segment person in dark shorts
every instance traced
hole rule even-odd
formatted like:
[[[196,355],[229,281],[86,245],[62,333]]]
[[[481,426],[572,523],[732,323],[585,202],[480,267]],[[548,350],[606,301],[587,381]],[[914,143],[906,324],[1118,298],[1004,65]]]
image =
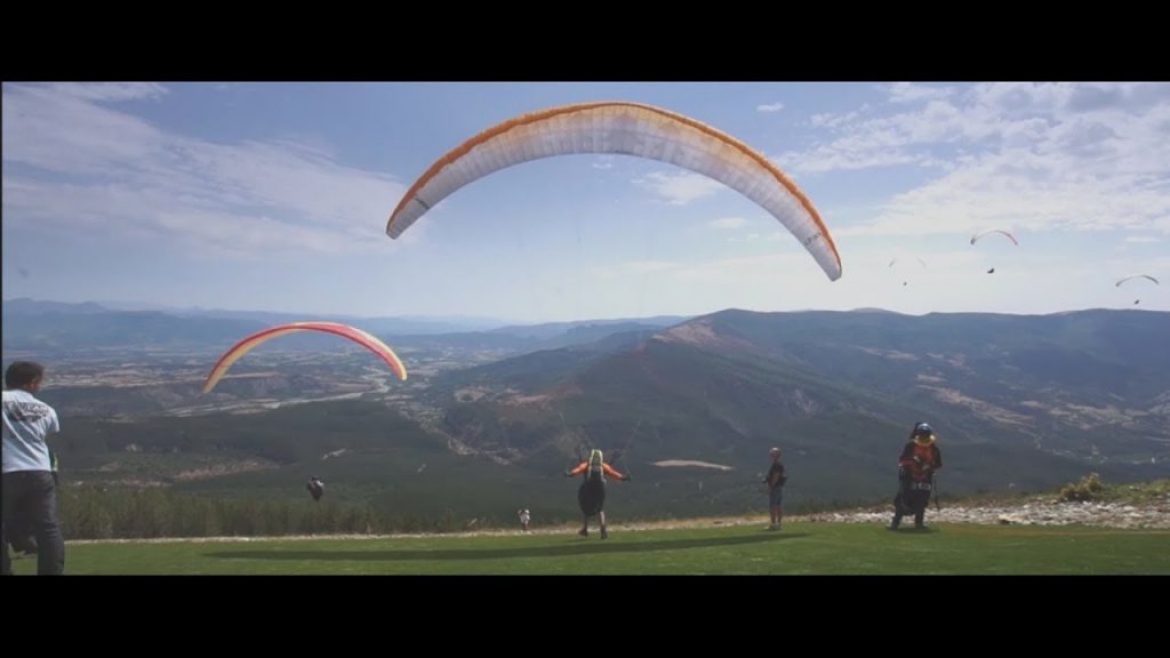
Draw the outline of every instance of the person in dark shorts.
[[[782,521],[782,500],[783,488],[787,480],[784,464],[782,462],[782,452],[780,448],[774,446],[769,452],[772,462],[769,472],[763,481],[768,486],[770,516],[771,522],[768,530],[780,530]]]

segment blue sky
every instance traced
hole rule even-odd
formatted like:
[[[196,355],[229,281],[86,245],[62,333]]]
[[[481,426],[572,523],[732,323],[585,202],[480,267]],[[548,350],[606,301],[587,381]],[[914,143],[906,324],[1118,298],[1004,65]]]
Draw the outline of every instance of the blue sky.
[[[763,311],[879,307],[909,313],[964,311],[1043,313],[1098,307],[1170,310],[1170,84],[672,83],[349,83],[5,84],[3,86],[3,296],[78,302],[90,300],[324,314],[474,316],[521,322],[705,313],[732,307]],[[538,160],[497,172],[457,191],[395,241],[384,235],[386,220],[408,186],[437,158],[483,129],[523,112],[591,100],[626,100],[657,105],[711,124],[756,148],[777,163],[811,197],[838,245],[845,273],[833,283],[782,225],[738,193],[699,175],[658,162],[621,156],[581,155]],[[993,235],[970,246],[974,231],[1007,228],[1021,240],[1019,248]],[[1165,285],[1135,280],[1118,290],[1117,278],[1148,272]]]

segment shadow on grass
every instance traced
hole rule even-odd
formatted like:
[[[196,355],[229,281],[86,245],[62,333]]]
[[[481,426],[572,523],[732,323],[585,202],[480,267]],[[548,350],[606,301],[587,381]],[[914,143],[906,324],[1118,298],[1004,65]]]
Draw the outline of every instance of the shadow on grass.
[[[206,557],[226,559],[377,561],[442,560],[471,560],[537,557],[564,557],[591,554],[610,554],[633,553],[740,545],[800,538],[807,534],[762,534],[755,536],[647,541],[632,543],[579,540],[569,544],[508,548],[412,550],[402,549],[341,551],[337,550],[242,550],[207,553]]]

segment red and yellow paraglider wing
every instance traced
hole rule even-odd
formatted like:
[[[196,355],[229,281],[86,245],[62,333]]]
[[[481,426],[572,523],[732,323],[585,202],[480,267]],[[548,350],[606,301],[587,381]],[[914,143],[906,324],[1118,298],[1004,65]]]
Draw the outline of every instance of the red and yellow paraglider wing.
[[[298,322],[269,328],[246,337],[224,353],[214,366],[204,384],[202,392],[207,393],[213,389],[231,366],[255,347],[274,338],[301,331],[316,331],[330,333],[347,338],[365,347],[379,356],[387,363],[398,378],[404,381],[407,377],[406,369],[401,361],[389,346],[370,334],[359,329],[342,324],[325,322]]]
[[[341,333],[353,339],[377,354],[388,364],[398,378],[404,382],[407,378],[407,372],[403,363],[388,345],[368,332],[352,327],[343,326],[342,329],[353,332],[353,336]]]

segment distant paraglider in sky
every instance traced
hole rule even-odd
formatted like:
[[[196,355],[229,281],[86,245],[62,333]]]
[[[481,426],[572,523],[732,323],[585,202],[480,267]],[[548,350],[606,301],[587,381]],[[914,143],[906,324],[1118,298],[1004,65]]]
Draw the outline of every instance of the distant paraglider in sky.
[[[386,227],[387,235],[396,239],[431,208],[463,186],[499,170],[528,161],[555,156],[587,153],[624,154],[668,163],[702,174],[739,192],[769,212],[795,236],[832,281],[842,275],[841,257],[825,224],[809,198],[763,154],[730,135],[690,117],[653,106],[629,102],[592,102],[561,106],[517,116],[480,132],[433,163],[410,187],[391,214]]]
[[[970,239],[970,243],[973,247],[978,242],[989,236],[998,235],[1002,236],[1011,242],[1014,246],[1019,246],[1019,242],[1011,232],[999,229],[993,229],[981,232],[973,235]],[[993,266],[987,270],[986,274],[995,274],[995,267]]]
[[[902,284],[903,287],[908,286],[912,271],[920,270],[925,270],[927,266],[925,261],[919,257],[895,257],[888,263],[888,268],[896,274],[901,273],[903,277]],[[917,261],[920,267],[907,267],[913,261]]]
[[[1134,275],[1125,277],[1116,282],[1115,286],[1120,287],[1124,284],[1132,280],[1139,279],[1145,279],[1151,281],[1156,285],[1160,285],[1160,282],[1155,278],[1146,274],[1142,274],[1138,275]]]
[[[1134,280],[1143,279],[1151,281],[1155,285],[1160,285],[1160,282],[1154,277],[1147,274],[1139,274],[1125,277],[1119,280],[1115,283],[1115,287],[1121,288],[1122,285]],[[1133,305],[1137,305],[1140,304],[1140,298],[1134,300]]]
[[[274,338],[296,332],[313,331],[335,334],[355,342],[381,357],[400,380],[405,381],[407,377],[405,366],[391,348],[374,336],[362,330],[344,324],[329,322],[297,322],[272,327],[253,334],[243,339],[224,353],[215,365],[205,382],[202,391],[205,395],[212,390],[233,364],[253,349],[263,343]]]
[[[1019,243],[1015,237],[1008,231],[997,229],[990,230],[977,233],[971,237],[970,244],[973,245],[987,236],[994,234],[998,234],[1004,236],[1018,247]]]

